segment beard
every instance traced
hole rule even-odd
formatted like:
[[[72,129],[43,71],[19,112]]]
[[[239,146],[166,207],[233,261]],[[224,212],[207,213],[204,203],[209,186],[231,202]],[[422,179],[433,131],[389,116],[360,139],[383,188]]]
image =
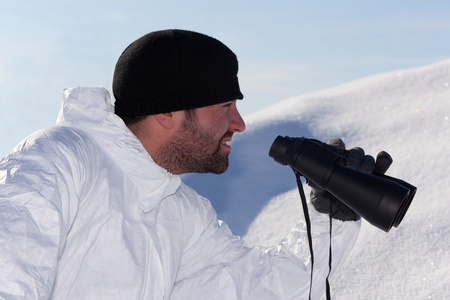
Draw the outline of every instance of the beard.
[[[230,137],[234,134],[231,132],[226,132],[219,140],[216,133],[213,129],[201,127],[196,120],[195,111],[188,111],[186,118],[181,128],[172,138],[169,142],[159,148],[154,158],[157,163],[168,171],[173,174],[194,173],[211,173],[220,174],[225,172],[228,167],[228,152],[222,149],[221,142],[224,138]]]

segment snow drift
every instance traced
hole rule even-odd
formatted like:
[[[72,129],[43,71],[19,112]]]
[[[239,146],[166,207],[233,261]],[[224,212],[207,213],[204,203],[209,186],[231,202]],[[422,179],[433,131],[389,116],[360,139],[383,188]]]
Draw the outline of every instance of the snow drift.
[[[301,206],[293,172],[288,168],[275,163],[268,155],[269,148],[276,137],[282,135],[314,138],[325,141],[332,137],[341,137],[348,147],[362,146],[368,154],[376,155],[381,149],[389,152],[395,161],[386,174],[406,180],[419,188],[414,200],[401,225],[386,233],[364,222],[359,239],[351,255],[332,283],[332,299],[442,299],[450,297],[449,247],[450,241],[450,211],[447,196],[450,190],[449,170],[450,162],[449,148],[450,144],[450,61],[445,61],[433,65],[376,75],[333,88],[288,99],[246,117],[247,131],[234,136],[229,170],[224,175],[186,175],[185,182],[210,199],[217,211],[220,218],[226,221],[235,234],[241,235],[248,244],[276,245],[302,217]],[[305,193],[310,192],[305,185]]]

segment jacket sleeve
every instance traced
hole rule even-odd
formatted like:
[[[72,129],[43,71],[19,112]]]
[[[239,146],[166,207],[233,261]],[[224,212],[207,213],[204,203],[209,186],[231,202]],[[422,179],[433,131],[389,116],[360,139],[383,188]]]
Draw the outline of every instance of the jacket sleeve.
[[[55,276],[58,257],[60,253],[64,248],[66,234],[77,211],[77,195],[80,191],[79,178],[82,174],[76,171],[72,153],[76,146],[75,139],[80,138],[69,132],[62,132],[57,130],[40,132],[27,139],[12,152],[0,162],[0,299],[46,299],[50,296]],[[72,146],[67,148],[64,144],[67,140]]]
[[[193,235],[191,243],[185,251],[177,282],[172,293],[172,299],[284,299],[309,299],[311,269],[310,254],[306,231],[306,226],[304,222],[300,222],[278,246],[270,248],[247,246],[239,237],[233,236],[227,225],[223,222],[217,220],[216,214],[209,201],[200,197],[204,220],[203,225],[203,230],[197,229],[198,234]],[[329,233],[329,219],[327,215],[317,213],[314,209],[310,209],[310,216],[312,224],[314,251],[314,270],[311,299],[319,299],[325,291],[325,279],[329,270],[328,260],[330,238]],[[360,225],[360,221],[354,222],[345,222],[333,220],[332,229],[332,267],[331,276],[343,262],[350,252],[356,240]]]

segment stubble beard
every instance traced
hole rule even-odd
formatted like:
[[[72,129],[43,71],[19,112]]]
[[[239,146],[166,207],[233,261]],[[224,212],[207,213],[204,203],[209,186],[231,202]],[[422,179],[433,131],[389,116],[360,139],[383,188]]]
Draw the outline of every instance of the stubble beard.
[[[221,146],[221,141],[219,140],[216,145],[214,143],[215,137],[214,133],[206,128],[201,127],[196,120],[195,112],[191,111],[187,116],[179,132],[168,142],[159,148],[154,158],[157,163],[168,171],[173,174],[194,173],[209,173],[220,174],[225,172],[228,167],[228,152],[224,152]],[[221,139],[227,137],[231,137],[233,133],[227,132]]]

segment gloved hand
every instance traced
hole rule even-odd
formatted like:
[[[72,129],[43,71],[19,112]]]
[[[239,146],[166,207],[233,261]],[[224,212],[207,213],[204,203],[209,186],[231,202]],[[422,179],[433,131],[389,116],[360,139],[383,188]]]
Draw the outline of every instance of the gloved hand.
[[[378,154],[376,161],[371,155],[366,155],[362,148],[357,147],[346,151],[344,142],[338,138],[331,138],[327,144],[337,149],[338,154],[343,154],[345,150],[347,160],[344,165],[367,173],[371,173],[375,172],[379,174],[384,174],[387,170],[393,161],[391,157],[388,153],[383,151]],[[333,218],[345,221],[355,221],[360,219],[360,216],[346,205],[324,189],[320,188],[312,182],[308,182],[311,188],[310,198],[313,205],[318,212],[325,213],[330,213]]]

